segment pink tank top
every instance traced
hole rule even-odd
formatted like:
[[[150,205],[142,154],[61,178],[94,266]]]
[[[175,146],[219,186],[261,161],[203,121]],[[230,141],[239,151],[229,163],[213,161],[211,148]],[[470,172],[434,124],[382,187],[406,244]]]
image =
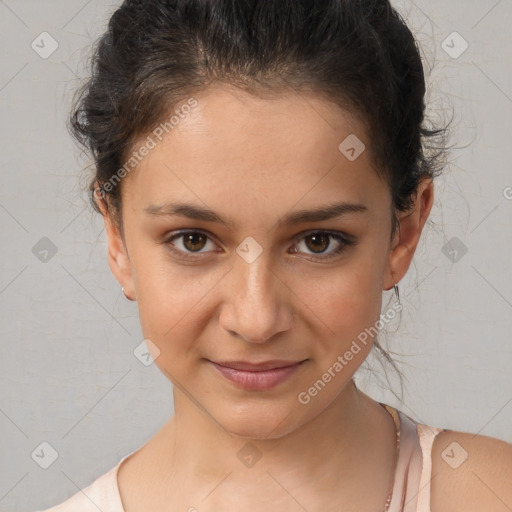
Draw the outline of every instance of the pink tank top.
[[[391,414],[400,433],[400,440],[393,492],[388,512],[431,512],[430,503],[430,485],[432,470],[432,448],[435,437],[445,429],[424,425],[416,422],[406,414],[388,405],[380,403]]]
[[[417,423],[404,413],[386,404],[380,404],[390,413],[400,434],[400,439],[395,479],[392,496],[388,512],[431,512],[430,505],[430,483],[432,468],[431,454],[433,442],[436,435],[445,429],[431,427]],[[117,473],[121,463],[136,451],[136,449],[121,459],[119,463],[88,486],[57,506],[37,512],[99,512],[124,512],[117,480]]]

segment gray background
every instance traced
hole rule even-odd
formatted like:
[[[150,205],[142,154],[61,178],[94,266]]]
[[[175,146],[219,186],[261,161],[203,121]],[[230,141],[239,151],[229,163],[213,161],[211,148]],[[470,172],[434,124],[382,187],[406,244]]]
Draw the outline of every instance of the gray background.
[[[0,510],[16,512],[34,511],[55,505],[83,488],[153,436],[173,411],[172,386],[154,365],[145,366],[132,353],[142,340],[135,303],[126,301],[108,267],[102,219],[89,208],[84,190],[89,175],[88,161],[75,147],[64,126],[72,95],[85,73],[90,43],[101,33],[116,3],[97,0],[0,1],[2,64],[0,69],[1,155],[0,221],[3,249],[0,253],[0,303],[2,314],[2,338],[0,414]],[[460,147],[451,153],[449,167],[437,183],[435,204],[408,276],[399,284],[404,308],[401,323],[389,326],[386,339],[391,349],[404,355],[402,369],[406,377],[403,404],[381,385],[383,374],[360,369],[356,378],[360,386],[374,398],[396,406],[422,423],[496,437],[512,442],[512,270],[512,223],[511,122],[512,94],[511,37],[512,1],[468,0],[461,2],[405,0],[395,3],[414,30],[423,49],[429,84],[430,118],[442,121],[454,110],[454,143]],[[59,43],[56,52],[43,59],[30,45],[45,30]],[[47,469],[41,468],[40,443],[49,442],[59,456]],[[442,48],[445,39],[455,53],[463,47],[454,30],[468,42],[469,48],[455,59]],[[49,245],[46,236],[57,249],[57,254],[40,252]],[[393,300],[391,292],[385,292],[384,304]],[[378,362],[369,358],[370,366],[378,370]]]

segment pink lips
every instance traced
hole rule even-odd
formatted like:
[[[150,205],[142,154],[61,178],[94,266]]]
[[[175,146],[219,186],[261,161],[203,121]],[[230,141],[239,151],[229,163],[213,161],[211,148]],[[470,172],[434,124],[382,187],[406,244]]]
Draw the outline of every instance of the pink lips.
[[[259,391],[269,389],[279,384],[297,371],[305,360],[296,362],[290,361],[278,361],[274,360],[255,364],[241,361],[210,362],[216,370],[229,380],[247,390]]]

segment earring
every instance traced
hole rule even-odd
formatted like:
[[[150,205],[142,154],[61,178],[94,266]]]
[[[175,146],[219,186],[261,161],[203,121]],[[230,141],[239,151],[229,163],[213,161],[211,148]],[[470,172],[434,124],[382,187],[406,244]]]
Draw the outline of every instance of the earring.
[[[401,305],[400,299],[399,288],[397,284],[395,283],[393,288],[399,304]]]
[[[126,298],[127,299],[131,301],[134,301],[135,299],[130,298],[126,293],[124,290],[124,287],[122,287],[122,291]]]

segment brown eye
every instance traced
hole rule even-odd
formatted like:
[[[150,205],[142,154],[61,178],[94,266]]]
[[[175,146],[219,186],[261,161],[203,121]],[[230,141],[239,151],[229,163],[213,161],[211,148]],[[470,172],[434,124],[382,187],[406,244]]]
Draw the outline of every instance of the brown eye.
[[[209,236],[199,231],[193,231],[189,230],[175,233],[164,242],[168,245],[170,250],[175,253],[184,258],[193,258],[209,251],[204,249],[208,249],[207,245],[210,243],[215,249],[215,244],[211,241]]]
[[[203,248],[207,239],[207,238],[204,234],[195,232],[191,232],[183,235],[183,244],[187,250],[194,252],[199,250]]]
[[[322,234],[316,233],[305,237],[307,247],[315,252],[321,253],[325,251],[329,247],[330,241],[330,235],[326,234]],[[308,239],[311,240],[311,244],[307,242]]]
[[[355,246],[357,242],[354,236],[345,235],[340,232],[318,231],[306,235],[299,239],[299,243],[295,247],[292,252],[296,254],[304,252],[313,257],[305,258],[314,261],[326,261],[332,258],[339,256],[350,246]],[[305,246],[305,250],[298,247],[302,245]],[[332,240],[336,241],[333,246]]]

